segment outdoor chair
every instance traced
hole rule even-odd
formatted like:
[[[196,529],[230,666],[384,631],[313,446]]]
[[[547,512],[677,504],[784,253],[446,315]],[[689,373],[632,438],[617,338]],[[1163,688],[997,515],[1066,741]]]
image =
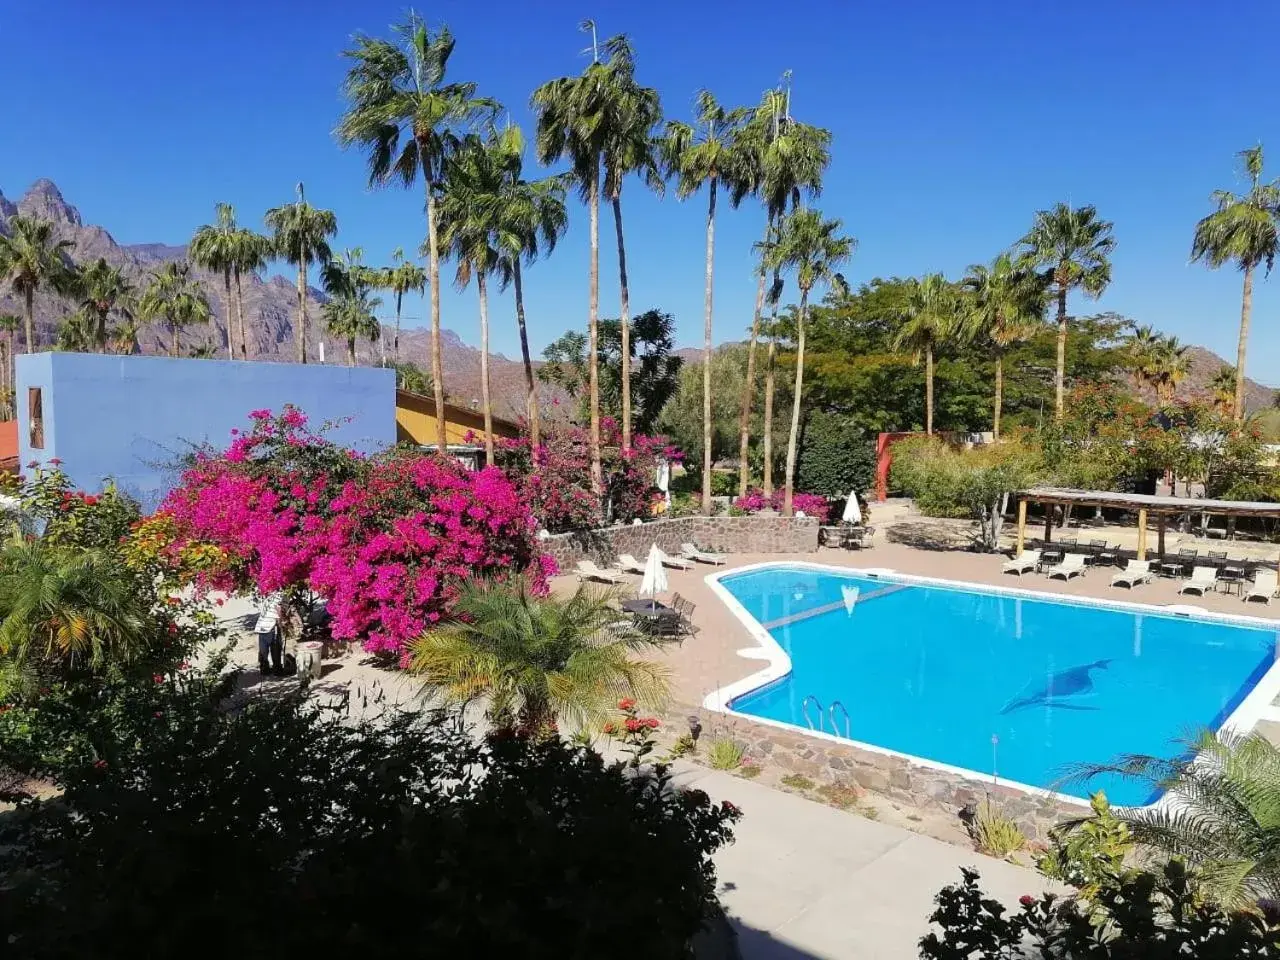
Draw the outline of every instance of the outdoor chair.
[[[1044,547],[1040,552],[1038,569],[1042,571],[1047,569],[1062,562],[1065,556],[1064,550],[1060,546],[1054,545]]]
[[[1149,582],[1153,576],[1150,561],[1133,559],[1128,562],[1125,570],[1112,577],[1111,586],[1124,586],[1130,589],[1140,584]]]
[[[579,560],[576,565],[576,574],[579,582],[591,580],[612,584],[623,584],[627,582],[625,578],[621,573],[605,569],[600,567],[590,560]]]
[[[664,565],[683,570],[691,569],[694,565],[692,561],[678,557],[674,557],[666,553],[659,548],[658,551],[660,560]]]
[[[1260,600],[1269,605],[1272,597],[1277,593],[1277,571],[1258,569],[1253,583],[1244,594],[1243,601]]]
[[[1078,543],[1078,538],[1074,537],[1067,538],[1063,538],[1059,541],[1063,548],[1076,547]]]
[[[1008,574],[1015,574],[1019,576],[1025,573],[1035,570],[1040,561],[1041,551],[1037,550],[1025,550],[1016,557],[1005,562],[1002,566],[1002,572]]]
[[[1216,565],[1223,565],[1227,563],[1228,557],[1227,551],[1208,551],[1206,555],[1207,559],[1212,563]]]
[[[1061,563],[1049,569],[1048,574],[1049,579],[1057,579],[1068,580],[1077,575],[1084,575],[1086,568],[1086,557],[1082,554],[1075,553],[1065,555]]]
[[[1206,592],[1213,591],[1216,586],[1217,572],[1214,567],[1199,565],[1192,569],[1190,579],[1183,582],[1179,589],[1179,594],[1194,594],[1200,596],[1204,596]]]
[[[619,570],[626,573],[631,573],[643,575],[645,571],[645,566],[632,555],[628,553],[622,553],[618,558],[614,565]]]
[[[1178,550],[1177,560],[1183,564],[1183,575],[1185,576],[1191,573],[1195,565],[1195,561],[1198,555],[1198,550],[1190,548],[1182,548]]]
[[[1094,555],[1094,565],[1100,565],[1115,566],[1119,560],[1119,547],[1112,548],[1108,546],[1105,540],[1099,541],[1092,541],[1090,545],[1097,544]]]
[[[722,554],[700,551],[696,545],[690,542],[681,543],[683,558],[713,565],[724,565],[728,559]]]

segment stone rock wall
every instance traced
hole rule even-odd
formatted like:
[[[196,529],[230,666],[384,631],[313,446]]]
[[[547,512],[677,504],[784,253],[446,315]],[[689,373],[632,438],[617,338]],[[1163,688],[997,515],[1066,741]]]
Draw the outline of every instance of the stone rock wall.
[[[541,549],[555,558],[562,571],[569,571],[578,560],[589,559],[601,564],[610,564],[622,553],[629,553],[643,561],[653,543],[665,552],[678,555],[682,542],[692,542],[705,551],[733,554],[751,553],[768,554],[811,553],[817,550],[818,521],[813,518],[791,518],[757,514],[746,516],[692,516],[554,535],[540,542]]]
[[[902,758],[756,722],[738,715],[726,715],[685,707],[673,707],[665,712],[668,725],[683,732],[690,714],[699,714],[704,730],[701,736],[703,743],[717,737],[730,737],[743,747],[745,753],[763,766],[772,766],[822,782],[850,784],[918,810],[944,810],[958,817],[966,807],[973,808],[986,796],[1033,841],[1046,842],[1050,829],[1062,820],[1090,813],[1083,801],[1078,806],[1049,797],[920,765]]]

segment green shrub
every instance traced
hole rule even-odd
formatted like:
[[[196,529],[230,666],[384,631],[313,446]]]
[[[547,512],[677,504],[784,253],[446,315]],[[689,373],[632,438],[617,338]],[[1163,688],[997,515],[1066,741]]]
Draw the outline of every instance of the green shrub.
[[[856,426],[851,418],[823,411],[813,411],[806,419],[799,446],[797,462],[797,489],[832,497],[846,497],[851,490],[864,492],[872,487],[875,475],[876,457],[874,440]]]
[[[741,765],[745,753],[744,748],[730,737],[722,737],[713,740],[708,749],[707,754],[708,762],[712,768],[720,770],[735,770]]]
[[[812,789],[815,785],[813,780],[800,774],[789,774],[781,778],[781,783],[789,788],[805,791]]]
[[[977,850],[986,855],[1001,859],[1009,859],[1026,847],[1027,839],[1013,820],[1004,814],[989,800],[984,800],[978,807],[972,820],[969,825],[969,831]]]
[[[696,742],[690,733],[685,733],[679,737],[671,747],[667,755],[667,760],[671,760],[694,754],[697,750]]]
[[[1103,885],[1119,876],[1124,868],[1124,861],[1134,848],[1133,836],[1128,826],[1114,815],[1104,793],[1099,790],[1091,799],[1092,817],[1064,825],[1053,831],[1050,848],[1035,859],[1036,866],[1043,875],[1078,888],[1083,899],[1090,900],[1096,897]]]

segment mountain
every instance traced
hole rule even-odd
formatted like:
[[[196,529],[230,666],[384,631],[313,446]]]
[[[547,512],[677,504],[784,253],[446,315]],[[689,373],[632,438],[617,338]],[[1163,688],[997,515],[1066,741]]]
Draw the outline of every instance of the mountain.
[[[73,242],[68,254],[78,263],[89,263],[101,257],[124,271],[139,289],[146,285],[149,275],[167,262],[185,258],[186,246],[157,243],[120,245],[104,227],[84,223],[79,210],[68,202],[54,182],[43,178],[35,182],[15,203],[0,192],[0,233],[5,232],[7,219],[15,213],[44,218],[55,225],[56,238]],[[292,361],[296,355],[294,332],[297,310],[296,282],[293,278],[248,276],[242,278],[249,355],[261,360]],[[442,341],[446,393],[456,402],[467,405],[480,396],[480,353],[451,331],[443,330]],[[524,411],[524,382],[522,365],[501,355],[490,355],[490,376],[495,415],[515,418]],[[193,270],[215,312],[212,328],[189,328],[182,333],[182,352],[207,341],[225,352],[227,307],[221,274]],[[337,363],[345,361],[345,344],[325,334],[319,312],[326,298],[319,289],[310,288],[308,298],[308,353],[315,357],[318,343],[324,340],[327,362]],[[36,332],[39,345],[53,344],[59,324],[74,306],[54,294],[42,292],[36,298]],[[413,328],[401,332],[401,358],[430,371],[430,335],[427,329]],[[168,334],[157,324],[138,332],[142,353],[159,354],[168,352]],[[0,313],[22,313],[21,301],[6,288],[0,291]],[[361,363],[375,363],[380,353],[376,344],[361,343],[356,350]]]

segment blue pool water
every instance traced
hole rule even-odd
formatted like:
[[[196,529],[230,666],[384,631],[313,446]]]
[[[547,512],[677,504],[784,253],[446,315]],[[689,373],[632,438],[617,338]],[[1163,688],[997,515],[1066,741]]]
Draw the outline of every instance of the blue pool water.
[[[806,727],[802,701],[812,694],[826,707],[838,699],[848,710],[851,739],[985,774],[1082,797],[1103,788],[1115,804],[1143,804],[1156,799],[1146,785],[1102,777],[1085,784],[1062,781],[1076,765],[1105,763],[1123,754],[1180,755],[1177,738],[1220,725],[1275,661],[1277,630],[1150,613],[1023,598],[970,589],[904,584],[891,579],[776,565],[725,577],[720,582],[791,656],[792,673],[778,682],[736,698],[730,707],[738,712]]]

